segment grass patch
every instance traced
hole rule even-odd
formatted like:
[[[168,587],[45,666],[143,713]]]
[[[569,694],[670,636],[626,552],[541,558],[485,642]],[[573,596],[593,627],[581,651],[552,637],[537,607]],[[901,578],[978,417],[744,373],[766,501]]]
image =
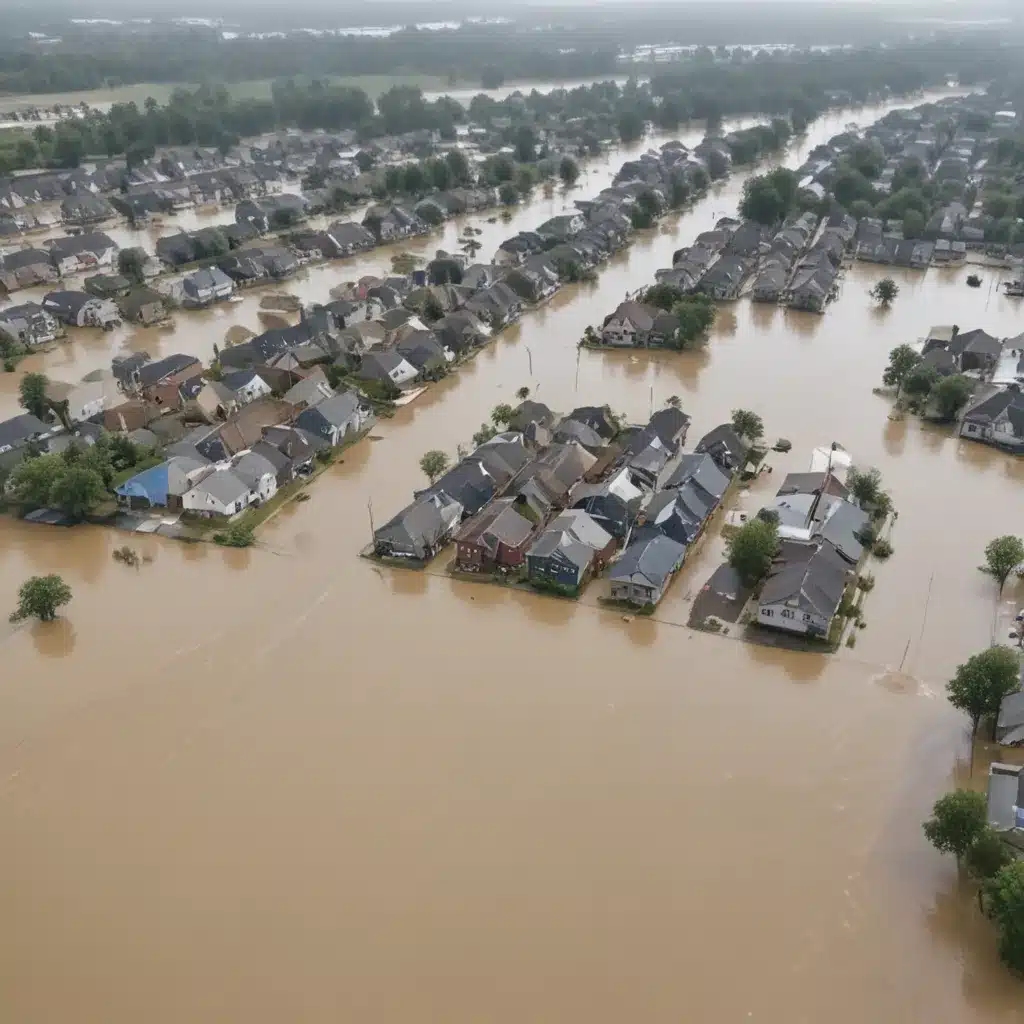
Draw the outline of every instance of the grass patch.
[[[153,468],[168,460],[163,456],[155,454],[151,456],[141,460],[133,466],[127,467],[114,475],[110,488],[112,491],[136,475],[148,469]]]

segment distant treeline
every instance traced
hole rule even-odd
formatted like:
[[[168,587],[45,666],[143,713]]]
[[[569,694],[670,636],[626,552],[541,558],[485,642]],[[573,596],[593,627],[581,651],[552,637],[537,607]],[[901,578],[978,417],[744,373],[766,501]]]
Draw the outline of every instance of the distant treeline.
[[[36,128],[31,137],[0,143],[0,173],[43,165],[74,168],[88,155],[127,156],[130,162],[147,159],[156,147],[200,145],[228,149],[241,138],[288,127],[356,130],[361,140],[429,128],[453,139],[457,125],[468,120],[487,126],[501,117],[511,123],[508,139],[515,146],[515,132],[523,125],[549,125],[575,120],[577,137],[586,147],[588,134],[607,136],[609,127],[627,141],[638,138],[647,120],[667,131],[690,119],[706,119],[713,125],[724,116],[759,114],[788,118],[797,131],[829,107],[888,94],[905,94],[955,78],[963,84],[1013,77],[1024,64],[1022,50],[1006,47],[991,52],[971,43],[936,42],[815,54],[777,54],[721,61],[710,55],[657,73],[649,84],[607,82],[497,101],[480,94],[466,107],[447,97],[429,102],[419,89],[397,85],[380,96],[376,104],[360,89],[318,81],[299,83],[291,79],[274,83],[270,99],[235,99],[223,85],[177,90],[165,106],[152,101],[114,105],[109,112]]]

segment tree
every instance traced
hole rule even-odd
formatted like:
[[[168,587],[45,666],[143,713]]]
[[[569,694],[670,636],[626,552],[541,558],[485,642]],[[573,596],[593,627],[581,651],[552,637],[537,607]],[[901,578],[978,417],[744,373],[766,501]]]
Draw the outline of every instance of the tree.
[[[852,497],[856,499],[862,508],[877,505],[883,494],[881,472],[876,468],[872,467],[862,470],[857,467],[851,467],[847,475],[846,486]]]
[[[10,492],[14,500],[28,510],[47,506],[56,481],[65,470],[64,464],[58,455],[42,455],[35,458],[27,458],[17,465],[11,475],[9,483]]]
[[[947,684],[947,695],[952,706],[966,714],[971,722],[972,732],[972,745],[982,719],[989,715],[997,718],[1004,698],[1018,690],[1019,684],[1020,663],[1014,651],[1006,647],[994,646],[970,657],[967,662],[958,666],[953,678]]]
[[[644,118],[636,109],[624,111],[621,115],[618,122],[618,129],[620,140],[624,143],[629,143],[639,140],[643,135],[645,125]]]
[[[647,288],[643,295],[643,302],[657,307],[662,310],[668,311],[683,298],[683,292],[676,286],[669,283],[658,283]]]
[[[19,400],[22,407],[29,413],[44,421],[48,416],[49,404],[46,393],[49,382],[47,377],[41,373],[27,373],[22,379],[19,385]]]
[[[936,410],[941,421],[946,422],[951,422],[955,420],[973,392],[973,384],[970,379],[965,376],[957,374],[942,379],[932,388],[932,396],[935,402]]]
[[[426,322],[433,323],[444,317],[444,310],[438,298],[432,293],[426,297],[423,308],[423,317]]]
[[[666,400],[666,405],[671,408],[678,409],[681,407],[681,399],[676,395],[671,395]]]
[[[519,194],[514,184],[510,182],[503,182],[499,189],[499,198],[502,204],[506,206],[511,206],[516,204],[519,200]]]
[[[480,429],[474,434],[472,438],[474,446],[478,447],[489,441],[496,436],[497,430],[491,425],[486,423],[482,423]]]
[[[899,287],[892,278],[887,277],[878,281],[868,294],[883,308],[888,308],[899,294]]]
[[[999,582],[1000,596],[1006,581],[1014,570],[1024,562],[1024,543],[1017,536],[1007,535],[991,540],[985,549],[985,557],[986,563],[983,570]]]
[[[523,163],[530,163],[536,160],[536,136],[534,131],[529,125],[522,125],[516,131],[513,145],[516,151],[516,159]]]
[[[71,465],[54,482],[49,498],[50,504],[60,509],[73,519],[82,519],[98,504],[102,501],[106,493],[102,477],[94,470],[85,465]]]
[[[669,205],[672,209],[677,209],[683,205],[689,197],[690,192],[690,188],[686,180],[681,176],[674,176],[670,182]]]
[[[1016,860],[1001,869],[985,886],[985,904],[990,917],[995,921],[999,930],[999,954],[1004,963],[1019,974],[1024,974],[1024,860]]]
[[[910,209],[903,215],[903,234],[905,239],[918,239],[922,237],[926,227],[926,223],[924,215],[918,210]]]
[[[905,394],[916,399],[922,399],[927,398],[940,378],[936,369],[928,364],[920,363],[906,375],[901,388]]]
[[[746,585],[754,586],[767,576],[778,548],[778,524],[755,517],[742,526],[728,541],[729,563],[737,572]]]
[[[678,350],[685,350],[704,338],[713,325],[717,315],[717,309],[713,302],[705,295],[684,296],[671,310],[678,323],[674,338],[670,341],[670,346]]]
[[[923,831],[929,842],[941,853],[953,853],[959,866],[963,857],[987,826],[987,802],[985,796],[973,790],[957,790],[940,797],[934,804],[931,818],[923,824]]]
[[[965,856],[965,866],[972,877],[983,881],[991,878],[1014,859],[1008,846],[991,826],[986,824],[968,849]]]
[[[772,225],[783,219],[787,211],[785,201],[776,189],[768,180],[766,176],[758,176],[749,179],[744,183],[743,194],[739,209],[744,218],[766,225]]]
[[[752,442],[756,442],[764,435],[763,419],[757,414],[751,411],[742,409],[737,409],[732,412],[731,424],[733,428],[740,437],[745,437]]]
[[[360,149],[356,154],[354,159],[360,172],[367,173],[374,165],[376,161],[373,154],[365,150]]]
[[[506,427],[511,421],[514,415],[514,410],[509,404],[503,403],[496,406],[492,411],[491,416],[491,420],[495,427]]]
[[[35,616],[43,621],[51,621],[56,618],[57,609],[70,602],[72,595],[71,590],[59,575],[52,574],[42,577],[32,577],[23,583],[19,590],[19,602],[17,610],[10,615],[10,622],[15,623]]]
[[[432,485],[447,469],[450,463],[449,458],[446,453],[440,450],[430,450],[423,455],[420,461],[420,467]]]
[[[710,180],[716,181],[725,178],[729,172],[729,163],[726,157],[721,152],[716,149],[711,149],[707,154],[705,160],[707,170],[707,174]]]
[[[144,269],[145,261],[143,253],[137,249],[129,248],[120,250],[118,257],[118,272],[136,285],[143,285],[145,281]]]
[[[516,390],[516,398],[521,402],[525,401],[529,397],[530,391],[530,387],[524,386]]]
[[[921,355],[908,344],[902,344],[890,351],[889,362],[883,374],[883,384],[889,387],[895,386],[897,398],[907,377],[921,361]]]
[[[569,156],[564,156],[559,165],[559,177],[566,186],[570,187],[575,184],[579,177],[580,173],[579,165]]]

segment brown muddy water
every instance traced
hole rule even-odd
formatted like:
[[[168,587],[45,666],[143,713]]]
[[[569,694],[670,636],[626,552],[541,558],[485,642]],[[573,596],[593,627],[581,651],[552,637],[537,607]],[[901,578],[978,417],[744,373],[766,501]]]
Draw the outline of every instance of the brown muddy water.
[[[935,796],[965,778],[966,732],[941,692],[955,664],[989,642],[996,616],[1013,608],[976,569],[985,541],[1024,522],[1024,464],[912,421],[888,422],[889,402],[872,394],[890,348],[943,321],[1006,335],[1022,330],[1020,306],[988,289],[966,289],[963,270],[904,277],[893,309],[879,314],[866,295],[879,269],[854,267],[824,318],[737,303],[726,310],[705,352],[652,357],[576,351],[579,336],[719,215],[735,210],[740,176],[603,268],[599,282],[564,291],[455,375],[386,422],[265,529],[259,549],[228,551],[149,538],[132,541],[154,560],[136,572],[111,560],[123,537],[92,527],[63,532],[0,519],[0,605],[29,574],[60,571],[76,593],[64,619],[50,626],[3,627],[0,684],[0,1002],[5,1020],[24,1022],[337,1021],[547,1021],[990,1022],[1024,1022],[1024,988],[999,968],[991,935],[950,862],[926,847],[919,826]],[[555,409],[604,400],[636,420],[676,393],[700,434],[741,405],[761,411],[768,431],[795,445],[741,502],[752,506],[783,471],[804,469],[811,446],[838,440],[862,463],[879,465],[900,512],[891,561],[870,567],[877,577],[856,648],[830,657],[779,652],[684,629],[690,602],[721,550],[712,537],[651,620],[454,580],[437,573],[387,572],[355,557],[369,536],[368,501],[378,522],[409,500],[422,451],[465,443],[491,408],[525,384]],[[183,317],[152,354],[183,348],[206,355],[237,316],[254,328],[256,299],[201,317]],[[82,337],[36,363],[67,380],[109,360],[112,345],[144,345],[134,335]],[[843,127],[880,116],[871,108],[822,121],[786,162]],[[310,271],[311,295],[376,264]],[[534,225],[563,205],[559,195],[517,213],[514,226]],[[608,172],[593,169],[581,195],[597,191]],[[510,228],[497,224],[481,240],[500,240]]]

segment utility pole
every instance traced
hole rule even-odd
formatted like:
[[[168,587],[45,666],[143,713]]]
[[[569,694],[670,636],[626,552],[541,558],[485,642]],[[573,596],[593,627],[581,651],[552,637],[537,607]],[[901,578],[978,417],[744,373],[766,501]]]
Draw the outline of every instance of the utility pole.
[[[372,498],[369,498],[367,503],[370,527],[371,531],[371,545],[373,544],[375,536],[375,532],[372,508]]]

